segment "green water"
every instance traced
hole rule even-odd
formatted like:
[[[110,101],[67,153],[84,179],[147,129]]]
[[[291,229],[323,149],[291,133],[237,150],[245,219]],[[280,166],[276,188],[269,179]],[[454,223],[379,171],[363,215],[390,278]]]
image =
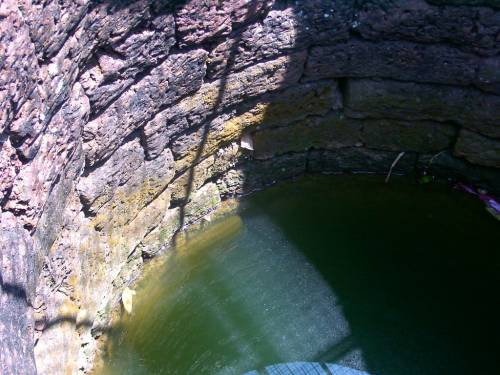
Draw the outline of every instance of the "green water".
[[[393,179],[387,186],[380,177],[346,177],[311,177],[278,186],[244,199],[241,212],[211,225],[187,243],[156,261],[139,287],[133,314],[113,334],[103,374],[240,374],[272,364],[293,361],[316,361],[337,363],[366,371],[373,375],[500,374],[499,284],[500,268],[499,223],[485,211],[481,203],[469,196],[438,185],[416,185],[404,179]]]

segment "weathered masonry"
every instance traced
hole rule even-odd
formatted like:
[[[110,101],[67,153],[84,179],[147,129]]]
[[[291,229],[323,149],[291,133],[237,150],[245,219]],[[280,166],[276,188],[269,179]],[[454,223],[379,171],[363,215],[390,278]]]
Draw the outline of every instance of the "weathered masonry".
[[[5,374],[34,374],[37,367],[39,374],[86,373],[92,368],[98,337],[105,331],[120,292],[140,271],[142,263],[168,245],[177,232],[215,209],[223,199],[252,191],[304,173],[386,173],[397,155],[405,152],[393,171],[402,174],[425,170],[430,174],[467,181],[498,194],[500,190],[500,0],[296,0],[135,0],[2,0],[0,4],[0,317],[0,373]],[[252,151],[241,147],[242,136],[251,144]]]

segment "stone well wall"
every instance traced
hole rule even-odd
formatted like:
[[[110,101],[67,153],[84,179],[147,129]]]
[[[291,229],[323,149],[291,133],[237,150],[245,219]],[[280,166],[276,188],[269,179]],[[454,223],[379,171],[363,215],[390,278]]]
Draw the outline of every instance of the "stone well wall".
[[[33,374],[37,366],[39,374],[86,373],[92,368],[98,339],[109,327],[110,312],[117,306],[121,290],[139,273],[144,261],[169,246],[178,231],[208,215],[224,199],[265,187],[279,180],[310,172],[329,173],[365,172],[386,174],[399,152],[405,153],[393,171],[402,174],[417,170],[474,183],[498,194],[500,190],[500,0],[306,0],[135,0],[1,0],[0,5],[0,341],[0,373],[5,374]],[[241,139],[253,142],[253,151],[241,147]]]

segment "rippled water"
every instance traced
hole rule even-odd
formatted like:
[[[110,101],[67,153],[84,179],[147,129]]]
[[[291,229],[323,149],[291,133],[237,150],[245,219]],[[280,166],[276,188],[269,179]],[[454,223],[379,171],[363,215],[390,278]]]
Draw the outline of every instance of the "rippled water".
[[[133,314],[113,333],[103,374],[241,374],[266,367],[273,364],[298,361],[313,361],[335,363],[344,367],[367,371],[372,375],[499,374],[499,306],[500,250],[498,245],[499,223],[485,211],[481,203],[465,195],[437,185],[415,185],[403,179],[394,179],[387,186],[380,177],[310,177],[275,187],[245,199],[240,213],[211,224],[184,244],[155,262],[139,286]]]

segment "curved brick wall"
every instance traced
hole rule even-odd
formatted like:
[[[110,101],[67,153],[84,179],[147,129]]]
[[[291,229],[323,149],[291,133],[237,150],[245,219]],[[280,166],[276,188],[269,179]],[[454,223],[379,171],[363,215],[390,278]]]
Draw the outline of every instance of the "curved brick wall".
[[[31,374],[38,368],[39,374],[88,373],[94,360],[97,338],[105,331],[121,291],[140,271],[143,261],[166,247],[176,232],[213,211],[223,199],[262,188],[279,180],[309,172],[346,173],[353,172],[386,173],[399,152],[405,152],[394,171],[403,174],[417,170],[471,182],[499,194],[500,190],[500,4],[499,0],[305,1],[263,0],[118,1],[62,0],[3,0],[0,5],[0,233],[1,268],[0,325],[0,373],[4,374]],[[253,152],[240,147],[242,138],[253,140]]]

